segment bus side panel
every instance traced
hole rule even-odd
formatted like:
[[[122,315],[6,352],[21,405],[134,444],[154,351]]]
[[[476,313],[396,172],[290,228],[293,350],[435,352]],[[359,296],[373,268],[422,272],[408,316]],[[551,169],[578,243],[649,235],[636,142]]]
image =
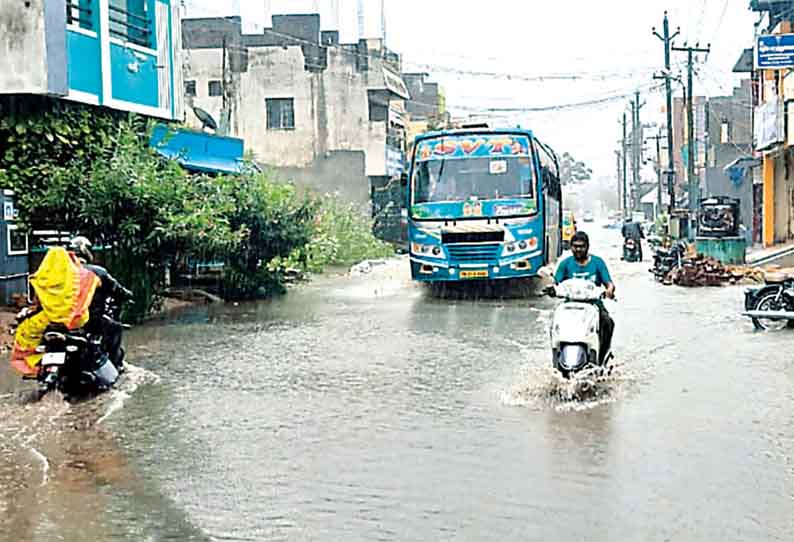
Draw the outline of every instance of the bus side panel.
[[[549,246],[548,255],[549,263],[554,263],[562,253],[561,225],[560,220],[560,202],[553,198],[546,195],[547,204],[546,206],[545,225]]]

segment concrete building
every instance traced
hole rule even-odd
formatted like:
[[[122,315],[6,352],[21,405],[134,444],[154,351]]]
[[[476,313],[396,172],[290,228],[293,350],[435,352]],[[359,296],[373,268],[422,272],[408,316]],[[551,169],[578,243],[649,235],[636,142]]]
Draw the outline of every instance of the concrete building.
[[[402,77],[407,86],[410,98],[406,103],[406,111],[408,115],[408,126],[407,131],[409,144],[419,135],[430,129],[444,127],[449,123],[449,115],[445,108],[445,98],[439,84],[429,81],[429,73],[403,73]]]
[[[346,200],[363,204],[372,202],[377,213],[383,197],[378,195],[397,186],[405,168],[405,100],[410,96],[400,74],[399,57],[384,48],[381,40],[363,40],[355,44],[340,44],[337,31],[320,31],[320,16],[316,14],[273,16],[271,28],[260,34],[242,34],[240,17],[185,19],[183,23],[185,98],[188,105],[187,122],[196,128],[203,125],[195,113],[203,109],[216,120],[221,134],[242,138],[258,164],[278,170],[283,176],[320,192],[337,193]]]
[[[168,120],[182,120],[180,55],[178,2],[170,0],[31,0],[0,3],[0,91],[0,95],[42,95],[132,112]]]
[[[753,171],[753,176],[761,186],[754,190],[756,224],[760,223],[762,231],[760,239],[766,247],[794,239],[794,148],[794,108],[792,104],[794,100],[794,59],[788,58],[786,54],[774,57],[771,62],[766,57],[764,64],[760,64],[760,51],[764,49],[776,52],[768,47],[769,41],[778,42],[780,36],[794,32],[794,17],[790,0],[751,0],[750,9],[761,14],[756,27],[756,44],[754,48],[743,50],[733,72],[750,74],[752,82],[751,89],[753,113],[752,119],[753,135],[753,155],[745,160],[746,168]]]
[[[731,96],[710,97],[707,104],[707,145],[706,149],[707,163],[702,187],[704,196],[727,196],[739,199],[742,223],[746,229],[748,242],[752,243],[756,239],[760,240],[760,223],[755,215],[754,198],[755,193],[752,172],[745,167],[745,159],[752,156],[751,80],[745,79],[733,92]]]

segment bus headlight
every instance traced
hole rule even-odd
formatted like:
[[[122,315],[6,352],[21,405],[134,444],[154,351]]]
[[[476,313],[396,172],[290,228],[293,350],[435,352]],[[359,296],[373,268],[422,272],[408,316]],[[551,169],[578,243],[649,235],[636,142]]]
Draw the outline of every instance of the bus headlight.
[[[538,239],[535,237],[531,237],[533,238],[525,239],[511,243],[509,243],[504,246],[503,255],[511,255],[515,253],[520,253],[536,249],[538,245]]]
[[[429,252],[430,251],[430,247],[426,245],[423,245],[419,243],[411,243],[411,251],[416,254],[425,254]]]
[[[438,246],[436,246],[432,248],[432,254],[435,256],[440,256],[442,251],[441,252],[441,248]]]

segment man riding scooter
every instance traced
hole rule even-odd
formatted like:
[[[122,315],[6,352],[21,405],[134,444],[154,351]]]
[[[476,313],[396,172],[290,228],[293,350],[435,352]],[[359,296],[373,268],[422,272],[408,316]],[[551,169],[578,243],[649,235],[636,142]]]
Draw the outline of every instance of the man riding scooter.
[[[563,260],[558,267],[554,277],[555,283],[559,284],[569,279],[585,279],[605,288],[605,297],[614,299],[615,287],[605,262],[602,258],[594,255],[589,255],[589,238],[585,232],[579,230],[571,239],[571,248],[573,256]],[[597,304],[599,311],[599,340],[600,344],[599,361],[603,363],[605,357],[610,351],[611,342],[614,330],[614,321],[600,300]]]
[[[622,235],[624,239],[624,246],[626,246],[626,241],[630,240],[634,241],[635,249],[638,253],[638,261],[643,261],[642,244],[642,240],[644,237],[644,233],[641,226],[638,222],[633,222],[632,216],[628,216],[622,228]],[[623,259],[627,259],[624,255]]]

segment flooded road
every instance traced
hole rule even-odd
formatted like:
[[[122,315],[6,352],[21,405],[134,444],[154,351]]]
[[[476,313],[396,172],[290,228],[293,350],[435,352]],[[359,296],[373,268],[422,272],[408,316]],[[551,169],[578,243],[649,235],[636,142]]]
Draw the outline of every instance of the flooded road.
[[[617,233],[595,230],[594,253],[606,257],[617,283],[619,302],[610,306],[617,325],[614,345],[619,366],[610,378],[574,389],[550,371],[547,328],[554,300],[539,297],[506,301],[438,300],[410,281],[407,261],[358,278],[324,278],[277,301],[237,307],[201,308],[133,330],[128,336],[129,358],[134,366],[121,389],[88,405],[68,407],[53,398],[35,406],[16,406],[12,396],[20,388],[5,366],[0,375],[0,540],[401,540],[743,540],[790,540],[794,527],[794,366],[791,333],[758,334],[742,316],[740,287],[688,290],[654,284],[645,264],[620,263]]]

